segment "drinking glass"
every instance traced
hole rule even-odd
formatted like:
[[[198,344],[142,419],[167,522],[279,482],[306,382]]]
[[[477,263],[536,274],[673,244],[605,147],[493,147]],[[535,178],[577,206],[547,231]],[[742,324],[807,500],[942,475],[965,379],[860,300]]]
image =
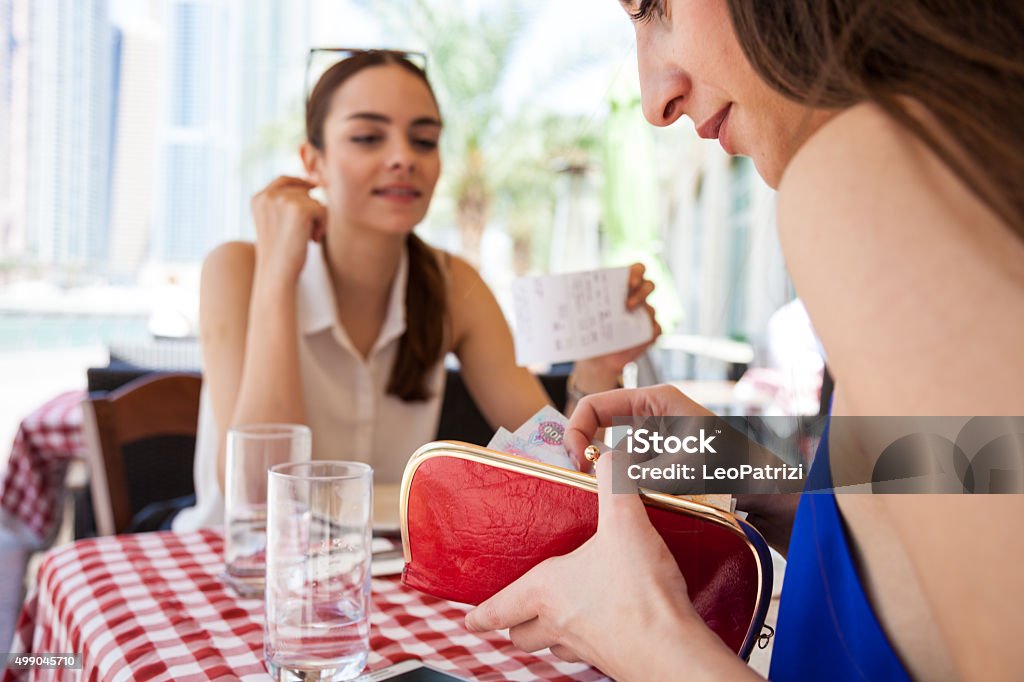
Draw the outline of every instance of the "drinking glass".
[[[274,680],[346,680],[357,676],[365,666],[369,650],[369,625],[372,507],[372,468],[358,462],[321,461],[272,466],[268,482],[265,658]]]
[[[225,559],[227,580],[241,596],[260,597],[263,592],[265,568],[267,486],[267,472],[270,467],[280,463],[309,461],[311,454],[311,432],[307,426],[295,424],[255,424],[231,428],[227,435],[225,497]]]

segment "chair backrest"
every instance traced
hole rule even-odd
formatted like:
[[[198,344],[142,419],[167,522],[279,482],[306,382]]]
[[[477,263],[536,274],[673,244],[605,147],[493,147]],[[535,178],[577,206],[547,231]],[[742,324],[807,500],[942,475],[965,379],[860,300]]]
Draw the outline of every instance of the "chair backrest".
[[[130,526],[134,514],[148,503],[193,493],[193,457],[198,418],[201,377],[194,373],[148,374],[108,394],[92,395],[83,402],[83,426],[90,469],[92,494],[98,533],[103,536],[123,532]]]

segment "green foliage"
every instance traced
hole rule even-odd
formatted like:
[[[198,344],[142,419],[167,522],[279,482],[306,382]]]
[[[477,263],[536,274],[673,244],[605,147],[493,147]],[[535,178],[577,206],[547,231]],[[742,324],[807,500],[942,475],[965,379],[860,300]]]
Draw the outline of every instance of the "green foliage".
[[[531,102],[510,111],[501,100],[501,85],[510,68],[516,47],[528,28],[531,16],[519,1],[505,0],[477,4],[462,0],[364,0],[366,4],[406,48],[423,50],[428,56],[427,72],[437,94],[445,125],[442,146],[444,173],[437,194],[455,209],[454,220],[461,230],[467,257],[474,258],[474,242],[488,223],[502,224],[514,241],[517,255],[538,253],[534,239],[545,245],[550,234],[559,170],[567,165],[588,165],[601,144],[594,120],[545,112]],[[579,56],[541,75],[538,90],[557,81],[559,74],[597,57],[597,53]],[[529,262],[517,257],[522,270]]]

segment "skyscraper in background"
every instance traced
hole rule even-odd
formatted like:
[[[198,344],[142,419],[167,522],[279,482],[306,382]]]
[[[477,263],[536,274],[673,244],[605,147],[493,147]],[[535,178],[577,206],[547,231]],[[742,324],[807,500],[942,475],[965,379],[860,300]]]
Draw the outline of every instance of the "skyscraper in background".
[[[192,263],[200,261],[208,250],[221,241],[249,234],[248,198],[272,177],[276,146],[269,131],[280,122],[296,92],[302,93],[302,64],[308,43],[308,1],[254,0],[243,4],[229,0],[164,0],[162,24],[167,32],[160,142],[162,170],[158,186],[153,258],[166,263]]]
[[[11,262],[24,255],[26,244],[26,205],[28,74],[28,24],[29,0],[0,0],[0,262]]]
[[[252,236],[249,198],[279,173],[300,171],[295,150],[301,136],[305,60],[312,32],[345,27],[336,20],[343,3],[323,5],[309,0],[0,0],[0,207],[0,259],[102,275],[124,283],[132,280],[146,263],[171,266],[196,265],[213,246],[226,239]],[[335,19],[326,26],[315,26],[323,12]]]
[[[6,258],[12,247],[13,227],[10,188],[10,181],[12,172],[11,153],[11,125],[13,86],[12,81],[13,59],[17,46],[13,24],[13,0],[0,0],[0,259]]]
[[[28,136],[27,237],[29,253],[42,264],[88,268],[105,262],[108,243],[110,182],[113,117],[112,60],[113,36],[108,17],[107,0],[36,0],[31,3],[28,34],[30,59],[28,74]]]
[[[154,19],[144,15],[127,18],[116,30],[115,59],[116,115],[110,213],[110,247],[107,273],[114,280],[131,281],[148,256],[155,215],[158,122],[161,106],[159,76],[161,69],[162,32]]]
[[[155,260],[176,263],[196,261],[211,244],[222,239],[230,217],[223,197],[233,194],[235,183],[230,173],[228,132],[231,126],[232,101],[237,85],[229,76],[232,59],[231,3],[227,0],[167,0],[162,7],[162,25],[166,33],[167,52],[164,61],[161,124],[159,139],[161,166],[157,190],[155,227],[152,255]]]
[[[253,0],[239,18],[240,37],[238,70],[241,87],[237,130],[239,150],[240,195],[237,200],[241,220],[233,237],[252,237],[249,204],[250,197],[275,177],[284,173],[301,173],[296,150],[303,128],[304,105],[303,101],[305,61],[310,44],[311,18],[310,0]]]

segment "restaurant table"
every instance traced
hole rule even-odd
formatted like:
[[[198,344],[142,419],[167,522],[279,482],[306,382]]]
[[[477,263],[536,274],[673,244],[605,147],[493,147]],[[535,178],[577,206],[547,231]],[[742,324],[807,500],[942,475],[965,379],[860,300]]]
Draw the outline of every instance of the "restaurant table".
[[[86,391],[76,390],[63,393],[46,402],[22,420],[17,431],[0,490],[0,507],[5,540],[33,549],[45,547],[50,543],[62,519],[66,472],[71,461],[85,456],[85,446],[82,428],[83,413],[81,405],[86,396]]]
[[[218,531],[206,530],[192,533],[163,532],[87,539],[50,551],[40,566],[35,591],[27,597],[11,651],[24,654],[82,653],[83,670],[5,670],[4,682],[19,680],[270,680],[263,661],[263,600],[237,598],[221,581],[223,541]],[[516,650],[505,633],[471,634],[462,623],[470,607],[428,596],[402,586],[397,578],[373,579],[369,671],[414,657],[459,677],[483,680],[606,680],[600,672],[583,664],[568,664],[550,655],[533,655]]]

